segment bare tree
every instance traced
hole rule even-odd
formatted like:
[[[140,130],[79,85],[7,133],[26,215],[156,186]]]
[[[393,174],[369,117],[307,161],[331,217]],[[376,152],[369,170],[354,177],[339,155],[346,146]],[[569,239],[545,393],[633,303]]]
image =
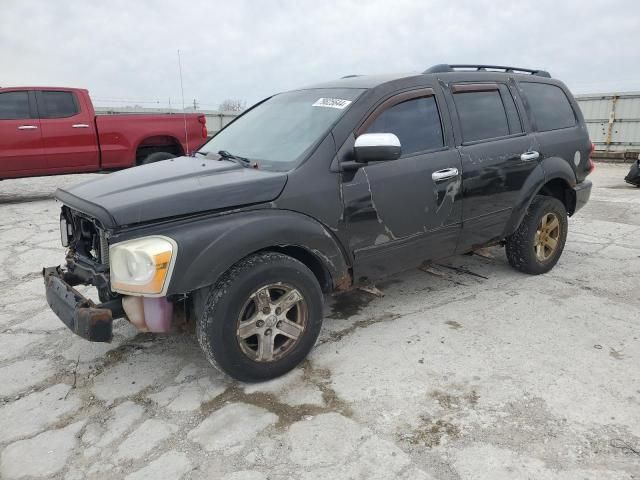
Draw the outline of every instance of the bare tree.
[[[246,107],[246,101],[237,99],[225,99],[219,106],[219,110],[222,111],[239,112],[243,111]]]

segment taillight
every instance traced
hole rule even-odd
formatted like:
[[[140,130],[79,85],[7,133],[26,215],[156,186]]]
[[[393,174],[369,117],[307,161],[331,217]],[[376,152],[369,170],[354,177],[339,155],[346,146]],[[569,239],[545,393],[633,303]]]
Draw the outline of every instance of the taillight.
[[[206,138],[208,134],[207,128],[206,125],[206,118],[204,115],[200,115],[199,117],[198,115],[198,122],[202,125],[201,130],[201,132],[202,138]]]
[[[589,154],[587,165],[587,175],[592,173],[595,169],[595,164],[592,158],[592,156],[595,150],[595,145],[592,141],[591,144],[591,148]]]

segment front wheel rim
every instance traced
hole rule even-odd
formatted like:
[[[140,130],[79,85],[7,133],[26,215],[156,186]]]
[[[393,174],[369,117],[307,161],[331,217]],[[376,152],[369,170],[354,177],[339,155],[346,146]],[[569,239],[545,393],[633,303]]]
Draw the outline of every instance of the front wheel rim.
[[[537,260],[541,262],[546,261],[554,255],[558,248],[560,242],[561,230],[561,224],[558,216],[554,213],[546,213],[541,219],[541,220],[536,231],[534,242],[534,250]]]
[[[236,338],[243,353],[253,361],[264,363],[276,361],[289,354],[295,347],[302,337],[308,322],[308,309],[306,301],[300,291],[291,285],[280,282],[265,285],[254,291],[248,298],[240,312],[237,323]]]

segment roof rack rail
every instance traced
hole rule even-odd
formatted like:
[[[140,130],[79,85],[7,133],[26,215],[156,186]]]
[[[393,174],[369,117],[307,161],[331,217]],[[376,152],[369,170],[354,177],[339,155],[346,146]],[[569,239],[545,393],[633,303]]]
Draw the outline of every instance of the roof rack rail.
[[[488,71],[495,71],[507,73],[524,73],[542,77],[551,78],[549,72],[543,70],[531,69],[507,66],[487,65],[461,64],[450,65],[448,64],[439,64],[431,67],[423,72],[424,74],[435,73],[442,73],[467,70],[479,72]]]
[[[350,74],[348,75],[346,75],[339,78],[343,79],[352,78],[358,77],[363,75],[357,74]]]

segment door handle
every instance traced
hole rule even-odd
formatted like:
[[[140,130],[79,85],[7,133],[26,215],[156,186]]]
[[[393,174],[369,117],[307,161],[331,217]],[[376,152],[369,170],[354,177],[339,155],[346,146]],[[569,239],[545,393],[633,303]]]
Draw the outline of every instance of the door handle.
[[[532,161],[537,160],[540,156],[539,152],[535,151],[529,151],[522,153],[520,156],[520,160],[524,162]]]
[[[448,168],[439,170],[432,173],[432,178],[434,182],[439,182],[453,178],[458,176],[459,172],[457,168]]]
[[[38,128],[37,126],[31,125],[24,125],[16,127],[18,128],[16,129],[20,130],[33,130]]]
[[[89,125],[87,124],[76,124],[72,125],[72,128],[89,128]]]

